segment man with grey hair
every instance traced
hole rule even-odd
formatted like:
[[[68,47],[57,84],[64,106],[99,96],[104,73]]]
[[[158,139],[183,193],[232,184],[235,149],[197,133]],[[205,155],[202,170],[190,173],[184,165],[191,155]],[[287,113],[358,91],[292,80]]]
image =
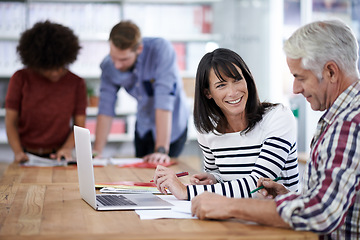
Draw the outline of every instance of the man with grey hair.
[[[260,179],[257,186],[265,186],[260,192],[261,199],[233,199],[205,192],[192,200],[192,213],[201,219],[220,219],[237,218],[256,222],[260,224],[315,232],[325,239],[360,239],[360,103],[360,88],[358,68],[358,46],[357,41],[349,27],[340,21],[334,21],[320,21],[311,23],[300,28],[285,42],[284,49],[290,71],[294,77],[293,89],[294,93],[303,95],[315,111],[325,111],[318,123],[317,130],[312,141],[310,157],[304,175],[302,193],[289,192],[285,187],[268,179]]]

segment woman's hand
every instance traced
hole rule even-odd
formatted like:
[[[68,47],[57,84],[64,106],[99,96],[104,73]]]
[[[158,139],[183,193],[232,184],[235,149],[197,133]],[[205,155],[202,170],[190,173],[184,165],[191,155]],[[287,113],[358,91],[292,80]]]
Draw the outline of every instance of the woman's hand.
[[[23,163],[29,161],[29,157],[22,151],[21,152],[15,153],[14,156],[14,162],[17,163]]]
[[[180,181],[176,175],[175,172],[168,168],[160,165],[158,165],[156,169],[155,174],[153,179],[159,191],[164,194],[167,194],[167,190],[169,190],[177,199],[186,200],[188,196],[187,189],[187,187],[182,183]]]
[[[259,190],[259,192],[264,198],[268,198],[273,199],[278,195],[282,195],[287,193],[290,191],[281,184],[277,183],[268,178],[259,178],[258,182],[257,183],[257,187],[264,186],[264,189]]]
[[[55,159],[57,159],[57,161],[60,161],[64,159],[68,161],[73,160],[72,153],[72,148],[60,148],[55,154],[51,154],[50,157],[50,158]]]
[[[215,177],[212,174],[208,173],[200,173],[198,174],[194,174],[190,179],[190,183],[194,185],[211,185],[216,183],[217,181]]]

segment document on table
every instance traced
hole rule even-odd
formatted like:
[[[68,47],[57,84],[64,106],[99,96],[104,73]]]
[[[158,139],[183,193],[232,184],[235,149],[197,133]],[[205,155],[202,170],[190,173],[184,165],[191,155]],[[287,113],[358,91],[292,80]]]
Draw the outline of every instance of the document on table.
[[[30,160],[26,162],[21,164],[22,166],[35,167],[47,167],[62,166],[66,166],[67,164],[67,162],[63,160],[64,161],[59,161],[52,159],[40,157],[37,156],[32,154],[26,153],[28,155],[29,159]]]
[[[164,218],[188,219],[196,219],[198,218],[192,216],[191,211],[191,201],[179,200],[174,197],[176,196],[170,195],[159,195],[159,197],[173,204],[174,206],[169,210],[135,210],[135,211],[139,216],[141,220],[159,219]]]
[[[112,165],[122,166],[131,164],[142,163],[143,161],[143,159],[141,158],[110,158],[109,161]]]
[[[151,168],[156,169],[156,168],[158,164],[146,162],[141,158],[110,158],[109,162],[114,165],[118,166],[118,167],[137,168]],[[176,161],[171,161],[167,163],[159,163],[159,165],[162,165],[167,167],[172,165],[176,164]]]
[[[29,158],[29,161],[22,163],[21,162],[21,166],[30,167],[52,167],[63,166],[67,166],[69,165],[67,161],[65,160],[58,161],[55,159],[45,158],[34,155],[35,154],[26,153]],[[93,160],[93,165],[96,166],[106,166],[107,164],[107,162],[101,159],[97,159]],[[76,164],[76,160],[74,163]]]
[[[161,192],[155,187],[146,187],[136,186],[116,185],[118,186],[110,187],[104,187],[99,191],[102,193],[113,193],[117,194],[126,193],[146,193],[161,194]],[[95,187],[97,187],[96,185]]]

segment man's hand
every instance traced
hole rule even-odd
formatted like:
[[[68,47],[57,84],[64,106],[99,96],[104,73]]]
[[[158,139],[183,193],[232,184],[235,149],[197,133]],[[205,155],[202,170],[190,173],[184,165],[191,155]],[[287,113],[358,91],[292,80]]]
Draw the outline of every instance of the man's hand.
[[[266,198],[273,199],[278,195],[282,195],[287,193],[290,191],[281,184],[277,183],[268,178],[260,178],[257,183],[257,187],[264,186],[264,189],[259,190],[259,192],[262,196]]]
[[[93,149],[92,154],[93,159],[101,159],[102,157],[102,156],[101,152],[94,150]]]
[[[215,184],[217,181],[213,175],[208,173],[201,173],[197,174],[194,174],[190,179],[190,183],[194,185],[208,185]]]
[[[187,188],[178,178],[175,173],[170,169],[166,167],[159,165],[158,165],[156,169],[155,174],[153,179],[158,189],[161,193],[167,194],[167,189],[178,199],[184,200],[187,199]]]
[[[218,219],[222,220],[231,218],[240,219],[247,221],[255,222],[260,224],[279,227],[290,228],[289,224],[287,223],[281,218],[276,209],[276,204],[274,200],[264,199],[238,198],[229,198],[213,193],[205,192],[193,198],[191,208],[192,214],[200,219]]]
[[[205,192],[193,198],[191,206],[192,215],[197,217],[202,220],[205,219],[227,219],[232,218],[231,213],[231,208],[233,205],[235,200],[230,198],[225,197],[214,193]]]
[[[170,162],[170,158],[167,154],[156,152],[147,155],[143,157],[144,161],[151,163],[159,164],[160,163],[168,163]]]

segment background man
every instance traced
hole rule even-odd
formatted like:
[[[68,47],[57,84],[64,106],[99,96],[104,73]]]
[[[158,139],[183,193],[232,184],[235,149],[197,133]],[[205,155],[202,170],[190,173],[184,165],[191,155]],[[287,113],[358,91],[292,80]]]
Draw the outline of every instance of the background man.
[[[94,153],[102,154],[111,126],[112,120],[115,115],[115,107],[118,90],[122,87],[137,100],[137,117],[135,133],[135,139],[136,157],[143,157],[145,161],[156,162],[168,162],[171,157],[177,157],[181,152],[187,137],[187,127],[188,111],[186,103],[186,99],[176,61],[176,54],[170,42],[160,38],[142,38],[139,28],[133,23],[129,21],[122,21],[112,28],[109,39],[110,47],[110,54],[106,56],[101,65],[102,72],[101,79],[99,110],[97,120]]]

